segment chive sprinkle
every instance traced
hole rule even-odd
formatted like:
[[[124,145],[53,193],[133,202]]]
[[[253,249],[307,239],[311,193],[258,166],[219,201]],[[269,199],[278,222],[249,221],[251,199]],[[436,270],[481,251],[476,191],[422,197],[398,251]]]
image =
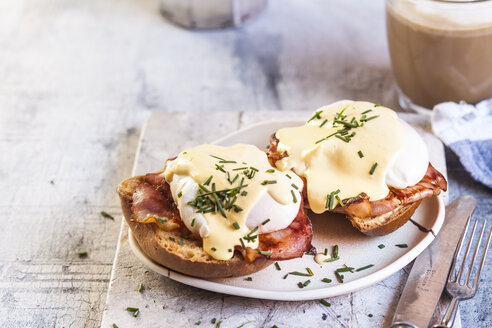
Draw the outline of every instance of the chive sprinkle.
[[[297,203],[297,199],[293,190],[291,190],[291,192],[294,204],[295,203]]]
[[[282,279],[286,279],[287,278],[289,274],[288,273],[282,277],[284,278]]]
[[[326,124],[328,120],[326,118],[320,125],[319,127],[321,128],[322,127]]]
[[[369,315],[368,313],[368,317],[372,318],[373,316],[374,315],[370,313]]]
[[[101,211],[100,213],[104,218],[108,218],[109,219],[114,220],[114,217],[106,212],[107,211]]]
[[[216,318],[213,318],[211,321],[212,324],[215,324],[216,322]]]
[[[381,249],[385,248],[385,245],[383,244],[381,244],[377,246],[379,247],[377,248]]]
[[[333,262],[340,259],[339,257],[332,257],[327,259],[326,259],[322,262],[328,263]]]
[[[320,114],[324,111],[322,110],[318,111],[306,122],[308,123],[313,120],[315,119],[319,119],[321,118]]]
[[[409,246],[406,244],[397,244],[394,246],[401,248],[406,248]]]
[[[178,245],[182,245],[185,243],[181,240],[179,240],[177,241]]]
[[[260,254],[266,256],[271,256],[272,254],[272,252],[270,251],[259,251]]]
[[[278,262],[275,262],[275,266],[278,271],[281,271],[281,268]]]
[[[265,171],[268,173],[273,173],[276,171],[273,169],[269,169]]]
[[[343,283],[344,276],[339,273],[340,272],[335,271],[335,275],[339,282],[342,283]]]
[[[290,175],[288,174],[286,174],[286,177],[290,179],[292,179]]]
[[[216,328],[220,328],[222,321],[221,321],[217,322],[217,323],[215,327]]]
[[[361,158],[365,157],[364,156],[364,153],[363,155],[362,151],[359,150],[358,152],[358,156]]]
[[[189,239],[189,236],[184,234],[180,234],[180,237],[184,239]]]
[[[212,175],[205,181],[204,185],[207,186],[208,186],[213,178],[213,175]]]
[[[361,113],[362,115],[365,114],[366,114],[372,111],[372,109],[368,109],[370,110],[367,110]]]
[[[237,230],[241,229],[240,228],[239,224],[237,223],[239,222],[234,222],[233,225],[233,227]]]
[[[139,310],[139,308],[133,307],[128,307],[127,306],[126,311],[131,312],[135,312]]]
[[[194,227],[196,220],[194,217],[191,223],[191,227]]]
[[[375,104],[374,107],[378,107],[382,105],[381,104]]]
[[[142,292],[144,288],[143,283],[140,283],[138,288],[138,292],[141,293],[142,293]]]
[[[275,184],[278,182],[275,180],[265,180],[260,184],[263,185],[271,184]]]
[[[322,300],[321,298],[320,303],[327,307],[330,307],[331,305],[332,304],[327,301],[323,299]]]
[[[242,328],[247,324],[253,322],[253,320],[249,321],[248,321],[244,323],[237,327],[235,328]]]
[[[310,284],[311,282],[311,280],[308,280],[303,283],[303,288]]]
[[[200,325],[201,323],[201,321],[197,321],[196,323],[195,321],[195,325]]]
[[[270,219],[268,219],[264,221],[260,224],[262,225],[266,225],[269,221],[270,223]]]
[[[333,248],[333,255],[331,255],[335,258],[336,258],[340,257],[338,255],[338,247],[339,249],[338,245],[335,245]]]
[[[234,164],[238,163],[236,161],[226,160],[223,160],[219,161],[219,163],[224,164]]]
[[[133,317],[138,317],[138,316],[140,312],[138,309],[137,312],[136,310],[133,314]]]
[[[182,191],[180,191],[177,195],[178,198],[181,198],[182,196]]]
[[[308,267],[306,267],[306,271],[311,275],[309,276],[313,276],[314,274],[310,268]]]
[[[323,278],[321,281],[325,283],[331,283],[332,281],[332,280],[327,278]]]
[[[336,272],[340,273],[341,272],[349,272],[353,270],[355,268],[351,267],[346,267],[337,269],[336,268]]]
[[[252,277],[248,277],[243,280],[249,281],[252,281]]]
[[[241,167],[233,169],[233,171],[247,170],[249,168],[247,167]]]
[[[232,252],[232,249],[228,249],[228,252]]]
[[[224,161],[226,160],[222,158],[217,156],[211,155],[210,156],[217,159],[218,159],[222,161]]]
[[[238,239],[240,240],[241,245],[243,249],[246,249],[246,247],[242,238]]]
[[[378,165],[378,164],[376,161],[372,166],[369,172],[370,175],[374,175],[373,174],[376,169]]]
[[[115,328],[120,328],[114,323],[113,322],[112,327]]]
[[[337,199],[338,205],[339,203],[341,207],[345,207],[345,205],[341,199],[338,195],[335,195],[336,201]]]
[[[327,256],[328,252],[328,250],[329,249],[325,248],[324,253],[325,256]]]
[[[175,241],[175,238],[173,237],[169,237],[169,240],[174,241]]]
[[[167,219],[158,218],[158,220],[157,218],[158,222],[159,222],[163,224],[167,222]]]
[[[290,275],[303,276],[311,276],[311,275],[307,273],[297,272],[299,271],[295,271],[287,273]]]
[[[363,267],[359,268],[355,270],[357,272],[365,270],[370,268],[374,266],[373,264],[369,264],[371,265],[367,265]]]
[[[298,188],[295,184],[291,184],[291,186],[297,190],[298,190]]]
[[[379,117],[379,115],[376,115],[365,119],[364,121],[366,122]]]
[[[215,252],[217,250],[215,249],[217,248],[213,247],[210,249]]]
[[[76,254],[78,255],[77,256],[80,258],[86,257],[88,256],[88,252],[80,252]]]

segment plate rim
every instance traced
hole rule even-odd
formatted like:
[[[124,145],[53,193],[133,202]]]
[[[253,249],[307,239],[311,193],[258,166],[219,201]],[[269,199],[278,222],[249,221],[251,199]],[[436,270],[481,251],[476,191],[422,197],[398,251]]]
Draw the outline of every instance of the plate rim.
[[[305,301],[338,296],[354,292],[371,286],[383,280],[402,269],[426,249],[435,238],[433,234],[429,233],[411,249],[396,260],[390,264],[370,274],[342,284],[309,290],[282,291],[262,290],[245,287],[227,285],[222,283],[200,278],[189,276],[169,269],[151,260],[141,249],[129,226],[128,228],[128,240],[132,251],[137,258],[148,268],[157,273],[165,276],[181,283],[194,287],[206,290],[230,295],[262,299],[282,301]],[[249,125],[246,127],[215,140],[212,144],[219,144],[235,136],[260,127],[264,125],[279,124],[289,125],[304,122],[303,120],[295,119],[284,119],[282,120],[268,120]],[[444,222],[445,210],[442,192],[440,195],[430,198],[437,203],[437,212],[435,222],[431,228],[437,236]]]

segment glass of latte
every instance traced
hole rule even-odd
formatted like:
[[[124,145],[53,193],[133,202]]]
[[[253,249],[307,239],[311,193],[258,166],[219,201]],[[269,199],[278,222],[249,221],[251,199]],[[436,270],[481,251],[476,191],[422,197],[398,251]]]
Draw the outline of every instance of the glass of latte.
[[[386,11],[387,33],[392,68],[398,86],[400,104],[404,109],[422,112],[426,112],[438,103],[449,101],[475,103],[492,96],[492,0],[472,1],[432,0],[386,0]]]

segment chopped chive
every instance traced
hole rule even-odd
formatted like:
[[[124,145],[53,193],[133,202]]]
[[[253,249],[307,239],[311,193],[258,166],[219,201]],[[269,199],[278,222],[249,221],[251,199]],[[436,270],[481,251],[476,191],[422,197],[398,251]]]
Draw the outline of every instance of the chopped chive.
[[[237,223],[239,222],[234,222],[233,225],[233,227],[237,230],[241,229],[240,228],[239,224]]]
[[[353,270],[355,268],[351,267],[346,267],[337,269],[336,268],[336,272],[340,273],[341,272],[349,272]]]
[[[375,104],[374,107],[378,107],[382,105],[381,104]]]
[[[333,262],[340,259],[339,257],[332,257],[327,259],[326,259],[322,262],[328,263]]]
[[[79,258],[87,257],[88,256],[88,252],[84,252],[86,251],[82,252],[78,252],[77,255]]]
[[[338,195],[335,195],[336,201],[337,199],[338,205],[339,203],[341,207],[345,207],[345,205],[341,199]]]
[[[201,323],[201,321],[197,321],[196,323],[195,321],[195,325],[200,325]]]
[[[249,168],[247,167],[239,167],[241,168],[236,168],[232,170],[234,171],[246,170]]]
[[[184,239],[189,239],[189,236],[184,234],[180,234],[180,237]]]
[[[227,172],[223,169],[224,165],[220,165],[217,164],[215,165],[216,169],[217,170],[221,171],[225,173]]]
[[[246,249],[246,247],[242,238],[238,239],[240,240],[241,245],[243,249]]]
[[[369,172],[370,175],[374,175],[373,174],[376,169],[378,165],[378,164],[376,161],[371,168]]]
[[[157,218],[158,222],[159,222],[163,224],[167,222],[168,220],[167,219]]]
[[[142,293],[142,292],[144,289],[143,283],[140,283],[138,288],[138,292],[141,293]]]
[[[349,142],[348,138],[337,135],[335,135],[335,137],[347,143]]]
[[[266,256],[271,256],[272,254],[272,252],[270,251],[259,251],[260,254]]]
[[[311,280],[308,280],[303,283],[303,287],[305,287],[311,283]]]
[[[340,257],[338,255],[338,247],[339,249],[338,245],[335,245],[333,248],[333,252],[332,256],[335,258],[336,258]]]
[[[133,307],[127,307],[125,310],[129,312],[135,312],[139,310],[139,308]]]
[[[299,271],[295,271],[287,273],[291,275],[302,276],[311,276],[311,275],[307,273],[297,272]]]
[[[290,175],[289,174],[285,174],[287,178],[292,179]]]
[[[335,271],[335,275],[339,282],[342,283],[343,283],[344,276],[339,273],[340,272]]]
[[[252,277],[248,277],[243,280],[249,281],[252,281]]]
[[[291,190],[291,193],[293,200],[294,203],[297,203],[297,199],[293,190]]]
[[[369,315],[368,313],[368,317],[372,318],[373,316],[374,315],[370,313]]]
[[[173,237],[169,237],[169,240],[174,241],[175,241],[175,238]]]
[[[210,156],[217,159],[218,159],[222,161],[224,161],[226,160],[222,158],[217,156],[211,155]]]
[[[366,122],[379,117],[379,115],[376,115],[365,119],[364,121]]]
[[[308,272],[310,276],[313,276],[314,274],[310,268],[308,267],[306,267],[306,271]]]
[[[315,144],[317,144],[337,134],[338,132],[339,131],[335,132],[331,134],[326,137],[323,138],[316,141]]]
[[[259,170],[257,168],[250,166],[250,169],[255,171],[258,172]]]
[[[326,124],[328,120],[326,119],[320,124],[319,128],[320,126],[320,128]]]
[[[264,221],[260,224],[263,225],[264,225],[268,223],[269,221],[270,223],[270,219],[268,219]]]
[[[181,240],[178,240],[177,244],[178,242],[178,245],[182,245],[185,243]]]
[[[315,119],[319,119],[321,118],[320,114],[324,111],[322,110],[318,111],[306,122],[308,123],[313,120]]]
[[[191,227],[194,227],[196,220],[194,217],[191,223]]]
[[[291,184],[291,186],[297,190],[298,190],[298,188],[295,184]]]
[[[406,244],[397,244],[394,246],[401,248],[406,248],[409,246]]]
[[[107,211],[101,211],[100,214],[104,217],[109,219],[114,220],[114,217],[106,212]]]
[[[273,169],[269,169],[265,171],[268,173],[273,173],[276,171]]]
[[[236,161],[226,160],[223,160],[219,161],[219,163],[224,164],[231,164],[231,163],[235,164],[237,163]]]
[[[275,180],[265,180],[260,184],[263,185],[271,184],[275,184],[278,182]]]
[[[278,271],[281,271],[281,268],[278,262],[275,262],[275,266]]]
[[[361,113],[363,115],[368,113],[372,111],[372,109],[369,109]]]
[[[358,156],[361,158],[365,157],[364,156],[364,153],[363,155],[362,151],[359,150],[358,152]]]
[[[303,288],[304,287],[302,282],[298,282],[297,285],[299,288]]]
[[[232,249],[228,249],[228,252],[232,252]]]
[[[386,247],[385,246],[384,244],[380,244],[379,246],[378,244],[378,248],[382,249]]]
[[[215,252],[217,250],[215,249],[217,248],[213,247],[210,249]]]
[[[329,249],[325,248],[324,253],[325,256],[327,256],[328,252],[328,250]]]
[[[216,328],[220,328],[222,321],[221,321],[217,322],[217,323],[215,327]]]
[[[332,304],[327,301],[323,299],[322,300],[321,298],[320,303],[327,307],[330,307],[331,305]]]
[[[178,198],[181,198],[182,196],[182,191],[180,191],[177,195]]]
[[[355,271],[357,272],[365,270],[370,268],[374,266],[375,265],[371,264],[357,269]]]
[[[213,175],[212,175],[205,181],[204,185],[207,186],[208,186],[213,178]]]
[[[289,274],[288,272],[287,274],[283,276],[283,279],[286,279]]]
[[[235,328],[242,328],[247,324],[252,322],[255,320],[250,320],[252,321],[248,321],[244,323],[237,327]]]
[[[213,318],[211,321],[212,324],[215,324],[216,322],[216,318]]]
[[[113,322],[112,327],[115,328],[120,328],[114,323]]]
[[[248,233],[248,237],[249,236],[256,232],[259,228],[257,225],[253,230],[250,231],[252,232]]]
[[[327,283],[331,283],[332,281],[333,280],[326,278],[324,278],[320,281]]]

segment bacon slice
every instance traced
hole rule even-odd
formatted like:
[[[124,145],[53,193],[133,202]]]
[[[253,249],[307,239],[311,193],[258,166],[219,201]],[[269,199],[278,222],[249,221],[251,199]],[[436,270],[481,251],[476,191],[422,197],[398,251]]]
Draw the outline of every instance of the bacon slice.
[[[401,206],[407,205],[428,197],[431,197],[447,190],[447,183],[444,177],[429,163],[426,173],[420,182],[415,185],[402,189],[398,189],[389,187],[390,191],[384,199],[374,201],[370,201],[368,196],[364,193],[352,198],[343,200],[344,207],[339,205],[332,211],[362,218],[378,216],[392,211]],[[270,139],[270,145],[267,151],[267,156],[274,167],[276,161],[288,156],[286,152],[280,153],[277,148],[279,141],[273,133]],[[307,188],[304,188],[303,193],[304,203],[309,207],[307,200]],[[306,186],[306,181],[303,177],[305,184]]]
[[[248,247],[246,250],[239,246],[234,249],[242,253],[246,261],[253,262],[255,259],[264,255],[260,254],[259,250],[272,252],[268,257],[273,260],[283,260],[300,257],[307,251],[311,249],[312,232],[312,228],[310,220],[304,212],[304,208],[301,201],[301,205],[298,214],[291,224],[285,229],[269,233],[259,235],[259,246],[257,250],[252,249]],[[134,193],[132,206],[133,218],[136,222],[143,223],[147,223],[154,222],[160,224],[154,217],[166,218],[172,222],[175,221],[184,226],[180,218],[178,210],[172,197],[169,185],[165,180],[161,173],[146,174],[145,181],[139,184]]]

